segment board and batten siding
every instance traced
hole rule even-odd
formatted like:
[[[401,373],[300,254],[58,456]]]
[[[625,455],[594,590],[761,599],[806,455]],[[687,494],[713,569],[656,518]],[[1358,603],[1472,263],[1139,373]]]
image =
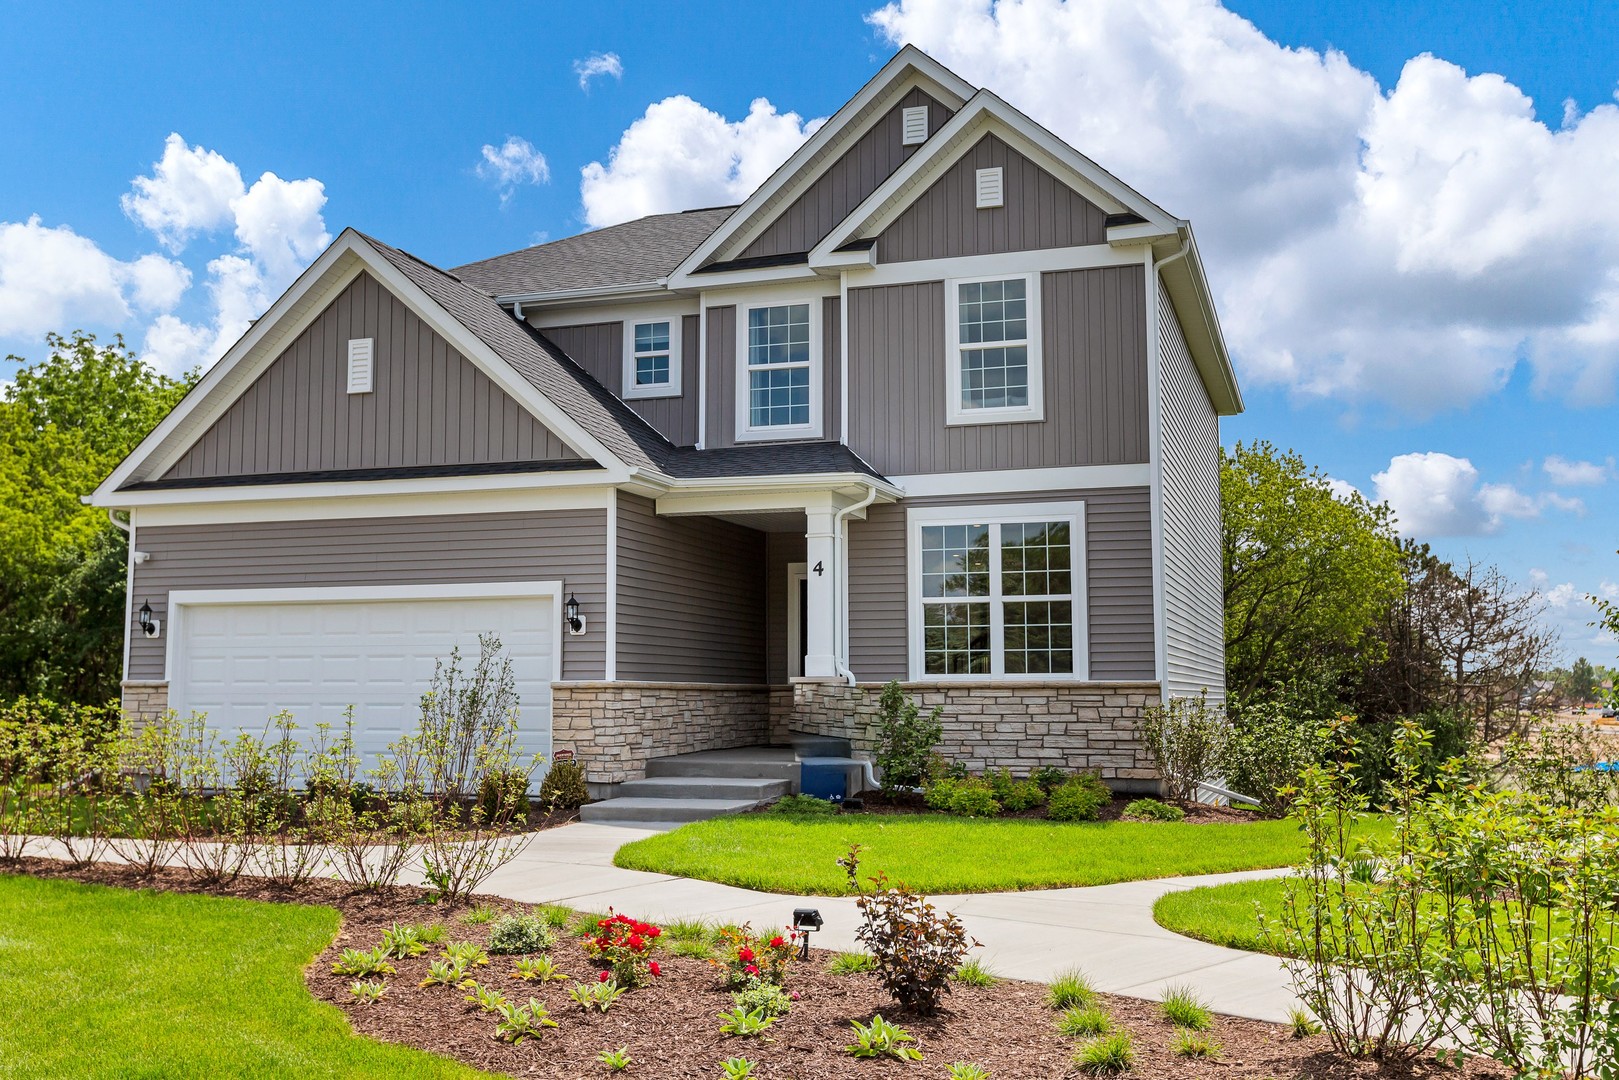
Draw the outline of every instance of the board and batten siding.
[[[694,314],[682,318],[681,338],[682,394],[674,397],[626,399],[626,404],[675,446],[692,446],[696,444],[698,433],[700,342],[700,318]],[[620,321],[546,328],[541,333],[616,396],[623,397],[624,324]]]
[[[987,134],[960,157],[879,236],[876,251],[881,264],[1098,244],[1106,243],[1105,212],[993,134]],[[996,167],[1003,168],[1004,206],[978,210],[976,203],[976,170]]]
[[[1204,690],[1223,701],[1225,690],[1223,547],[1221,512],[1219,420],[1187,349],[1186,340],[1169,298],[1160,286],[1159,299],[1162,419],[1162,478],[1165,688],[1169,695],[1195,695]]]
[[[849,524],[849,573],[850,667],[862,684],[908,678],[906,507],[1083,501],[1085,506],[1090,678],[1094,681],[1141,681],[1155,678],[1155,644],[1153,628],[1152,538],[1150,494],[1146,488],[1116,489],[924,498],[870,507],[866,521]]]
[[[617,678],[630,681],[763,683],[765,678],[765,533],[713,518],[657,515],[653,501],[621,492],[618,499],[618,593]]]
[[[370,468],[566,460],[580,457],[370,275],[362,273],[288,346],[164,475],[164,479],[203,478]],[[355,338],[374,338],[374,391],[360,394],[347,393],[347,342]]]
[[[885,475],[1148,462],[1151,442],[1147,403],[1147,321],[1143,275],[1139,267],[1108,267],[1041,274],[1044,421],[954,426],[946,423],[948,353],[944,282],[911,283],[849,290],[849,446]]]
[[[575,593],[590,618],[589,633],[581,637],[559,635],[565,680],[598,680],[604,677],[606,590],[606,509],[169,526],[137,526],[137,544],[151,559],[133,567],[132,610],[147,602],[165,626],[162,638],[146,639],[131,616],[127,680],[153,683],[165,679],[169,591],[483,583],[510,581],[561,581],[564,595]]]
[[[707,311],[708,417],[705,438],[705,448],[718,448],[736,445],[736,396],[738,375],[736,305],[710,306]],[[840,438],[841,402],[839,379],[841,364],[841,302],[839,296],[809,297],[811,304],[819,298],[821,305],[822,380],[819,392],[822,396],[822,437],[816,441],[836,441]]]
[[[919,88],[912,88],[897,105],[882,116],[740,254],[741,258],[808,252],[925,143],[902,145],[903,112],[906,107],[928,107],[928,133],[930,137],[955,113]]]

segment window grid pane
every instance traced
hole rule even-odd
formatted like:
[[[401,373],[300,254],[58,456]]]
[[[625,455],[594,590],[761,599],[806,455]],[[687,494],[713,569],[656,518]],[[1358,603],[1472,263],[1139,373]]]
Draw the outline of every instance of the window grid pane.
[[[666,321],[660,322],[634,324],[635,353],[669,352],[670,323]]]
[[[638,355],[635,360],[635,381],[637,386],[649,386],[668,385],[670,381],[670,362],[668,354]]]
[[[799,304],[750,309],[748,316],[748,366],[794,364],[808,364],[810,359],[810,337],[809,304]]]
[[[1070,554],[1070,529],[1067,522],[1004,523],[1001,527],[1002,591],[1005,596],[1066,596],[1072,593]]]
[[[1003,607],[1004,669],[1007,674],[1072,674],[1073,668],[1072,603],[1068,601],[1008,602]]]
[[[986,601],[965,603],[929,603],[924,605],[924,648],[925,668],[928,674],[964,675],[969,674],[987,674],[991,673],[990,606]]]
[[[806,366],[782,369],[765,369],[750,372],[750,426],[757,428],[766,427],[809,425],[809,370]]]
[[[1026,407],[1029,401],[1027,346],[967,348],[961,351],[961,404],[963,409]]]
[[[991,581],[989,561],[989,526],[966,524],[962,525],[927,526],[922,529],[922,545],[923,597],[942,597],[989,596]]]

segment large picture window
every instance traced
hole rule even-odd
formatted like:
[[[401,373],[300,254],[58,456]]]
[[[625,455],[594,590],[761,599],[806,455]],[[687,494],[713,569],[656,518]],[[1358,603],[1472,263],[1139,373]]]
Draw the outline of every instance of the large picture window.
[[[912,673],[915,678],[996,677],[1083,678],[1087,670],[1083,552],[1083,508],[1077,504],[1032,504],[1024,506],[987,508],[981,514],[959,508],[912,510]]]
[[[805,301],[744,307],[741,313],[742,331],[739,354],[738,437],[745,439],[807,437],[819,436],[819,351],[818,302]]]
[[[1036,420],[1043,418],[1042,385],[1039,340],[1039,275],[1021,275],[1013,277],[946,281],[949,338],[947,420],[952,424],[1009,422]]]

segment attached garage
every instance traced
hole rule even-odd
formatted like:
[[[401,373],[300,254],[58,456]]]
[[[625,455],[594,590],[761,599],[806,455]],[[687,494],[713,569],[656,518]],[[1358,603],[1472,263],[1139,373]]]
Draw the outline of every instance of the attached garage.
[[[285,709],[293,714],[305,743],[319,722],[341,729],[346,706],[354,706],[356,741],[368,769],[391,742],[417,729],[420,697],[429,689],[436,662],[459,646],[466,674],[477,661],[480,634],[495,633],[511,659],[520,702],[520,736],[524,754],[551,754],[551,683],[559,677],[560,584],[556,583],[503,582],[484,584],[199,590],[174,590],[168,595],[167,660],[170,706],[182,715],[201,712],[226,740],[240,731],[264,732],[269,717]]]

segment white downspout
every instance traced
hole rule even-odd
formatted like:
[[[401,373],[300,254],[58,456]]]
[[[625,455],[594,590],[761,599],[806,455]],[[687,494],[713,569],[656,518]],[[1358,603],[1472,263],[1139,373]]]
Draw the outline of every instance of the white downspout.
[[[838,603],[839,649],[835,661],[838,674],[844,678],[851,687],[858,684],[848,664],[849,636],[848,614],[849,568],[847,530],[847,519],[851,514],[865,509],[874,503],[877,496],[876,487],[870,487],[862,500],[837,512],[834,518],[834,534],[837,545],[835,556],[838,560],[839,580]]]

